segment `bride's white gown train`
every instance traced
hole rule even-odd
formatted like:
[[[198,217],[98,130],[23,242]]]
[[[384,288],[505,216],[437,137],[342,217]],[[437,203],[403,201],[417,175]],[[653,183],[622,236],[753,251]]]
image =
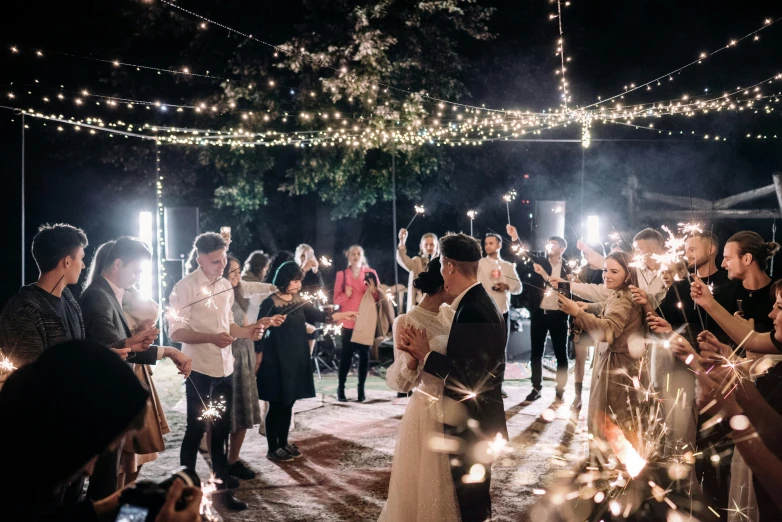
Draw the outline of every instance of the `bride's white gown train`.
[[[460,513],[452,478],[448,453],[433,451],[432,447],[443,447],[442,408],[441,402],[444,381],[421,370],[422,364],[417,371],[408,370],[407,364],[411,356],[394,348],[394,364],[387,371],[386,382],[392,389],[402,392],[413,391],[400,424],[393,462],[387,501],[378,522],[460,522]],[[444,306],[436,313],[416,307],[407,314],[400,315],[394,322],[394,339],[399,325],[410,325],[426,329],[431,350],[445,354],[454,313],[452,307]]]

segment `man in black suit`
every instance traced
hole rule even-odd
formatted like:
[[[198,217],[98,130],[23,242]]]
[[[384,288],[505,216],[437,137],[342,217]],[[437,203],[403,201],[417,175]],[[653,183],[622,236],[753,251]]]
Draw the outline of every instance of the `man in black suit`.
[[[545,349],[546,337],[550,334],[557,362],[556,387],[556,399],[562,400],[567,379],[568,369],[567,347],[568,325],[568,315],[560,311],[556,293],[549,287],[549,291],[543,290],[551,277],[559,278],[565,280],[571,271],[563,255],[568,245],[564,238],[553,236],[547,241],[546,247],[547,257],[532,257],[534,272],[528,272],[525,289],[529,289],[531,295],[530,302],[531,378],[533,388],[526,398],[527,402],[541,398],[542,382],[542,359]]]
[[[88,286],[81,295],[80,302],[85,327],[86,339],[111,348],[129,363],[144,364],[153,364],[164,357],[170,357],[182,373],[189,373],[190,357],[171,347],[150,346],[160,331],[152,324],[142,324],[136,332],[131,331],[122,308],[122,298],[126,290],[138,282],[143,263],[151,259],[149,248],[140,240],[128,237],[122,237],[114,241],[110,241],[99,248],[92,263]],[[88,497],[95,501],[103,499],[117,491],[121,450],[121,444],[117,450],[102,454],[97,463],[88,488]]]
[[[423,370],[445,380],[443,404],[445,434],[460,441],[459,449],[451,455],[452,473],[458,499],[462,522],[482,522],[491,518],[490,484],[492,455],[486,444],[479,443],[508,437],[501,391],[501,377],[504,373],[506,333],[503,318],[494,302],[477,279],[478,265],[481,258],[481,246],[477,240],[464,234],[448,234],[440,240],[441,271],[445,284],[445,291],[455,299],[451,305],[456,311],[448,341],[446,355],[431,351],[425,333],[406,328],[401,334],[398,347],[424,363]]]

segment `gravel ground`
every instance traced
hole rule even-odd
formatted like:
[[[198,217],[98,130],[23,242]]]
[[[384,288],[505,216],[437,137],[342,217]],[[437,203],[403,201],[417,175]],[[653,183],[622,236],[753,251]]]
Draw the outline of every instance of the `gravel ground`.
[[[249,509],[239,513],[223,512],[225,521],[360,521],[377,520],[386,497],[397,430],[405,408],[379,377],[369,377],[366,403],[339,403],[335,399],[336,378],[326,375],[322,381],[317,381],[319,398],[297,402],[292,439],[307,456],[290,464],[274,464],[265,459],[267,440],[256,431],[248,432],[242,451],[242,459],[259,474],[256,479],[244,482],[234,495],[248,503]],[[546,487],[578,460],[586,456],[586,438],[584,412],[578,419],[572,419],[568,407],[572,394],[572,381],[566,393],[565,403],[557,409],[555,418],[546,421],[541,414],[554,403],[554,389],[550,384],[544,385],[543,398],[530,405],[522,402],[529,390],[529,381],[507,381],[505,387],[509,395],[505,402],[510,440],[507,453],[494,464],[492,470],[492,492],[495,520],[529,521],[529,508],[535,501],[533,489]],[[166,437],[167,450],[156,461],[143,466],[140,479],[160,480],[179,465],[179,450],[185,426],[184,388],[171,362],[165,359],[156,369],[154,378],[172,430]],[[197,470],[203,479],[209,477],[209,468],[204,458],[199,458]],[[348,382],[348,398],[355,398],[355,380]],[[588,411],[586,402],[581,412]]]

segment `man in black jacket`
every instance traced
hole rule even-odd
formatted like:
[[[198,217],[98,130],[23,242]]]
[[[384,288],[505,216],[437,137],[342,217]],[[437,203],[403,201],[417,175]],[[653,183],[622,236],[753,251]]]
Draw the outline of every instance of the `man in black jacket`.
[[[530,272],[525,280],[531,292],[530,307],[531,371],[532,389],[525,400],[532,401],[541,398],[542,380],[542,359],[545,348],[546,337],[550,334],[557,362],[556,389],[556,399],[562,400],[567,379],[568,365],[567,352],[568,316],[560,310],[556,295],[549,285],[546,291],[549,278],[554,277],[564,279],[572,272],[563,256],[567,248],[567,240],[553,235],[547,242],[546,247],[547,257],[532,257],[534,273]]]
[[[455,298],[451,305],[456,311],[448,341],[446,355],[431,351],[425,333],[407,329],[400,333],[399,347],[424,363],[423,370],[445,380],[443,404],[445,434],[460,440],[460,449],[451,456],[452,472],[460,509],[462,522],[481,522],[491,518],[490,480],[492,455],[489,450],[478,450],[486,445],[478,442],[489,442],[508,437],[501,391],[501,377],[504,371],[504,354],[506,335],[503,318],[494,302],[477,279],[478,264],[481,258],[480,242],[463,234],[448,234],[440,240],[441,264],[446,293]]]

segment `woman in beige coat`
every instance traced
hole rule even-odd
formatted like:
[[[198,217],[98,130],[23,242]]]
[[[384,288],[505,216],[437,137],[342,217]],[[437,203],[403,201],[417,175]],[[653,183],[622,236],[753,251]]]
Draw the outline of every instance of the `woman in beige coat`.
[[[407,255],[406,240],[408,236],[408,229],[402,228],[399,233],[399,243],[396,257],[398,264],[409,272],[407,298],[407,306],[406,311],[409,311],[421,301],[423,294],[413,286],[414,279],[421,273],[426,271],[428,266],[429,260],[439,255],[439,248],[438,239],[436,235],[432,233],[427,233],[422,236],[419,247],[419,255],[411,258]]]
[[[637,450],[641,450],[638,434],[639,423],[646,423],[648,418],[644,412],[648,409],[645,395],[649,382],[648,365],[645,342],[645,326],[641,307],[633,302],[629,286],[637,286],[636,271],[629,268],[633,257],[623,252],[616,252],[607,256],[604,271],[604,284],[611,292],[606,302],[593,304],[577,303],[558,293],[560,308],[568,314],[574,316],[574,325],[587,331],[598,343],[597,358],[592,376],[588,415],[589,431],[595,438],[612,444],[617,432],[612,423],[620,428],[624,437],[634,445]]]

